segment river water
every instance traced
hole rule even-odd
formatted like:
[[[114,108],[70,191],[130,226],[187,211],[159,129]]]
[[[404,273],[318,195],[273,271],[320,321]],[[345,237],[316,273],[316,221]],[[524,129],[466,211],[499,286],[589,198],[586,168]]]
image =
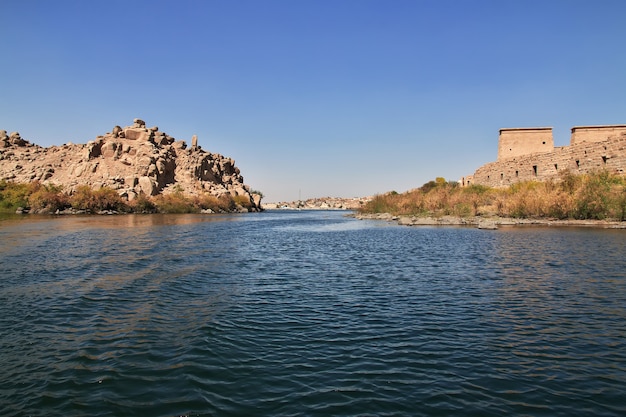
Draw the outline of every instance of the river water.
[[[186,215],[27,217],[0,221],[0,416],[514,416],[626,416],[626,231],[583,228],[514,227],[491,231],[457,227],[403,227],[380,221],[356,220],[340,212],[273,212],[239,215]]]

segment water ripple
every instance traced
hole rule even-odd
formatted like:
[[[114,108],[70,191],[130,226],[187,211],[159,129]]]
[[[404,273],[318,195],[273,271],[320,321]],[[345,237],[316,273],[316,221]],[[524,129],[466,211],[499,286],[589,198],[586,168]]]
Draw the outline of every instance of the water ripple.
[[[508,415],[618,416],[626,414],[622,387],[626,385],[626,268],[624,231],[580,229],[514,228],[494,232],[463,228],[411,228],[346,218],[339,212],[278,212],[246,216],[128,216],[97,218],[67,218],[0,224],[0,415],[178,416],[251,415],[365,416]]]

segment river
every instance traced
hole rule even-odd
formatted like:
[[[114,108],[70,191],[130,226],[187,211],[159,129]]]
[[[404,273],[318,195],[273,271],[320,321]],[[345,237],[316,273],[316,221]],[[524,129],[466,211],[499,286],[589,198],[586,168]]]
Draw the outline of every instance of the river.
[[[626,416],[626,231],[594,228],[508,227],[494,231],[463,227],[404,227],[382,221],[356,220],[336,211],[271,211],[237,215],[146,215],[41,217],[29,216],[0,220],[0,416],[520,416]]]

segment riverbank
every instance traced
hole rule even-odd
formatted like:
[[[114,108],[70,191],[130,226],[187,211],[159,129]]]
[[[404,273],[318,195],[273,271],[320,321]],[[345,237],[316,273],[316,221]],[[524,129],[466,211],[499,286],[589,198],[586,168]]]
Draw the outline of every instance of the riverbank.
[[[412,216],[399,216],[386,213],[364,214],[354,212],[353,217],[360,220],[380,220],[394,222],[400,225],[409,226],[466,226],[494,230],[500,227],[515,226],[551,226],[560,227],[565,226],[588,227],[618,229],[626,229],[626,222],[603,220],[563,220],[543,218],[544,219],[531,219],[496,217],[481,217],[477,216],[471,217],[446,216],[436,217],[428,216],[424,217]]]
[[[365,213],[388,213],[399,216],[414,216],[420,219],[430,216],[441,223],[448,215],[463,219],[462,224],[491,220],[507,224],[593,225],[605,227],[605,218],[618,222],[610,226],[619,226],[619,221],[626,221],[626,178],[620,174],[602,171],[591,174],[576,174],[565,172],[556,180],[542,182],[532,181],[517,183],[508,187],[496,188],[473,185],[461,188],[457,182],[448,182],[441,178],[428,182],[421,187],[401,194],[392,192],[376,196],[358,212]],[[453,220],[452,224],[458,224],[459,220]],[[421,222],[430,220],[415,220]]]

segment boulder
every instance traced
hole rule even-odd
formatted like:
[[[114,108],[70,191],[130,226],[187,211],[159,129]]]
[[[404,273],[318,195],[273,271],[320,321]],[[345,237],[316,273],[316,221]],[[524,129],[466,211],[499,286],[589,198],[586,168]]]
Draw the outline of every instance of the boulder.
[[[19,133],[20,132],[12,132],[9,136],[9,143],[13,145],[20,146],[24,146],[28,143],[23,139],[22,139]]]
[[[89,160],[93,159],[100,156],[102,153],[102,141],[91,141],[87,143],[87,147],[86,158]]]
[[[116,125],[113,129],[112,132],[112,136],[115,138],[120,137],[120,132],[122,132],[122,130],[120,126]]]
[[[480,229],[490,230],[494,230],[498,229],[498,226],[496,222],[492,220],[485,219],[481,219],[478,223],[477,228]]]
[[[124,178],[124,183],[127,187],[128,188],[134,188],[137,186],[138,182],[138,178],[134,176],[131,176]]]
[[[147,141],[149,138],[148,130],[144,128],[138,127],[128,127],[123,130],[125,139],[134,140]]]
[[[187,146],[186,142],[183,140],[179,141],[175,141],[173,144],[174,148],[176,149],[185,150]]]
[[[112,158],[116,155],[117,147],[117,143],[113,142],[107,142],[102,145],[101,149],[101,153],[103,157],[108,158]]]
[[[8,133],[4,130],[0,130],[0,148],[5,148],[9,146],[10,146],[9,137],[7,134]]]
[[[134,122],[134,127],[141,128],[145,128],[146,124],[145,121],[142,120],[138,118],[136,118],[132,121]]]
[[[158,194],[158,188],[156,182],[149,177],[143,176],[138,179],[138,185],[139,191],[149,196],[152,196]]]

